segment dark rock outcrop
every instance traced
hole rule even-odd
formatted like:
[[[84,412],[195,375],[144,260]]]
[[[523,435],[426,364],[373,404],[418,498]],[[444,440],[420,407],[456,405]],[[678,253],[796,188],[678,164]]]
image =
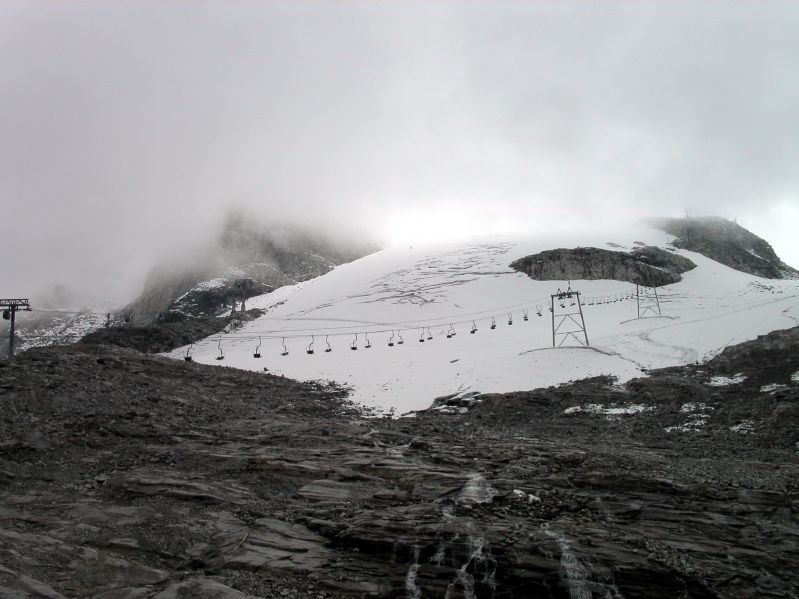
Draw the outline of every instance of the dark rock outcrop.
[[[528,256],[515,261],[510,266],[536,280],[581,280],[612,279],[652,287],[662,286],[680,281],[682,273],[694,268],[695,264],[688,259],[656,247],[646,246],[630,252],[623,252],[590,247],[582,248],[549,250]]]
[[[720,217],[695,217],[691,218],[655,218],[648,221],[652,226],[675,236],[674,246],[696,252],[739,271],[771,279],[792,278],[799,276],[799,271],[782,262],[769,243],[736,223]]]

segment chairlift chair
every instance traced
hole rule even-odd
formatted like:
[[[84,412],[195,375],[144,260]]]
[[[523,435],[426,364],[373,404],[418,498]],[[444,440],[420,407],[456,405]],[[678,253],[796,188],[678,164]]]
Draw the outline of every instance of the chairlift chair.
[[[455,331],[452,324],[450,324],[450,327],[446,335],[447,338],[450,339],[455,335]]]
[[[388,342],[388,347],[393,347],[394,345],[394,340],[393,342],[394,337],[394,333],[392,329],[391,334],[391,336]]]
[[[513,323],[512,315],[510,312],[508,315],[508,325],[512,325]]]
[[[529,320],[528,316],[528,312],[525,308],[525,310],[523,310],[523,319],[524,321],[528,321]]]
[[[427,327],[427,340],[433,340],[433,336],[431,332],[430,327]]]
[[[474,320],[473,319],[473,324],[471,329],[470,332],[471,334],[475,334],[476,333],[478,329]]]
[[[312,338],[310,343],[307,347],[306,349],[306,353],[310,355],[314,354],[314,337],[312,334]]]
[[[326,335],[325,340],[326,346],[327,346],[325,350],[323,350],[327,353],[332,352],[332,348],[329,342],[329,337],[330,336]]]
[[[218,350],[219,348],[220,355],[216,357],[216,360],[222,360],[224,359],[224,355],[223,351],[221,347],[221,339],[219,339],[218,342]]]
[[[401,331],[398,330],[397,334],[398,338],[397,345],[400,345],[404,343],[404,341],[401,335]]]
[[[422,328],[420,333],[419,342],[422,343],[426,340],[425,339],[424,328]]]
[[[283,351],[281,352],[281,356],[285,356],[289,355],[289,352],[285,343],[285,336],[282,340],[282,345]]]
[[[540,316],[541,318],[542,314],[540,306],[537,306],[536,309],[536,313],[539,318]]]
[[[189,348],[188,348],[184,357],[184,361],[188,362],[192,362],[193,358],[191,357],[190,352],[193,347],[193,343],[191,343]]]
[[[356,350],[358,349],[357,344],[358,335],[356,332],[355,337],[351,344],[351,350],[355,351]]]
[[[491,331],[492,330],[496,329],[496,320],[494,316],[492,316],[492,321],[490,327]]]
[[[261,337],[259,337],[259,342],[253,354],[254,359],[255,358],[261,358],[260,350],[261,344]]]
[[[372,346],[371,342],[368,335],[368,331],[367,333],[365,333],[366,342],[364,347],[367,348],[371,348]]]

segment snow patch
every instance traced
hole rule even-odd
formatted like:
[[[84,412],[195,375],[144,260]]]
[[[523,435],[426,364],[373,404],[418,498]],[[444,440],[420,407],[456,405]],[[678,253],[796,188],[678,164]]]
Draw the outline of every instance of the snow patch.
[[[790,379],[792,383],[799,383],[799,370],[791,375]]]
[[[732,426],[731,425],[730,430],[737,433],[746,434],[750,434],[754,432],[754,421],[748,420]]]
[[[719,387],[742,383],[748,378],[740,372],[732,377],[719,376],[715,376],[710,379],[706,384],[710,386]]]
[[[764,261],[769,262],[769,260],[761,256],[754,250],[750,248],[751,249],[747,249],[747,252],[751,254],[753,256],[759,259]]]
[[[573,406],[565,409],[564,414],[586,413],[605,416],[609,418],[615,416],[622,416],[638,414],[644,412],[653,410],[653,407],[639,404],[626,404],[607,406],[600,404],[581,404],[583,405]]]
[[[527,493],[523,491],[515,488],[512,492],[515,499],[526,502],[530,504],[537,502],[540,503],[541,499],[536,495]]]
[[[777,383],[774,383],[762,386],[761,386],[759,390],[762,393],[770,393],[787,387],[787,385]]]
[[[690,414],[690,418],[685,423],[664,428],[665,432],[685,432],[696,431],[705,425],[710,416],[709,412],[715,408],[703,402],[686,402],[680,408],[680,412],[684,414]]]
[[[706,424],[709,417],[707,414],[695,414],[691,419],[682,424],[666,427],[663,429],[667,432],[689,432],[696,431],[703,427]]]
[[[710,416],[708,412],[715,408],[703,402],[686,402],[680,408],[680,413],[686,414],[690,414],[690,418],[683,424],[667,427],[663,430],[667,432],[685,432],[696,431],[705,425]]]
[[[706,403],[700,402],[689,402],[681,405],[680,412],[682,413],[705,412],[714,409]]]

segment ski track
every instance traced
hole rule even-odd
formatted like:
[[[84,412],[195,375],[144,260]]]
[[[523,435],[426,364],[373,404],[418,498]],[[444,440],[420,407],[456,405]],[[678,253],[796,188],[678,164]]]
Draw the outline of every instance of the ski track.
[[[572,288],[581,292],[591,352],[576,347],[552,349],[550,294],[569,285],[568,281],[535,281],[508,268],[511,261],[546,248],[586,246],[605,247],[608,234],[596,234],[593,239],[575,235],[574,239],[488,240],[434,247],[389,249],[339,267],[319,278],[248,300],[249,306],[266,308],[267,314],[221,340],[226,360],[216,361],[218,335],[194,344],[192,357],[199,362],[271,372],[302,380],[334,380],[353,387],[353,399],[375,409],[400,413],[428,407],[434,398],[467,389],[483,392],[507,392],[557,384],[590,376],[611,375],[623,382],[641,374],[641,370],[693,362],[721,351],[725,346],[799,323],[794,314],[799,296],[799,280],[766,280],[733,270],[693,252],[678,251],[698,264],[680,282],[659,290],[662,316],[637,320],[634,299],[587,305],[589,298],[614,297],[634,289],[629,283],[611,280],[571,281]],[[672,238],[654,230],[640,229],[617,232],[617,239],[643,240],[646,244],[665,246]],[[312,334],[318,344],[328,335],[333,351],[305,355]],[[404,344],[386,347],[390,334],[373,332],[378,327],[404,339]],[[251,356],[258,337],[262,336],[261,361]],[[420,331],[428,326],[434,339],[419,343]],[[186,346],[167,354],[182,360]],[[450,322],[458,333],[451,339],[445,338]],[[280,357],[283,334],[290,354]],[[364,346],[364,331],[370,330],[371,349]],[[358,351],[348,349],[357,331]],[[529,322],[522,321],[522,305],[528,309]],[[468,333],[473,319],[479,331]],[[498,328],[489,330],[492,315]],[[506,323],[511,312],[514,325]]]

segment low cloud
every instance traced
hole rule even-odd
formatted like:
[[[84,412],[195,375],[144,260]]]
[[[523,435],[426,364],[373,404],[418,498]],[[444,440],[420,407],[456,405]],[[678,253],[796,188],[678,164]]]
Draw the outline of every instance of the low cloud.
[[[164,258],[197,252],[215,235],[231,207],[244,207],[267,222],[297,222],[348,238],[397,241],[530,226],[545,227],[604,223],[652,215],[713,214],[734,218],[771,242],[786,261],[799,266],[794,234],[799,196],[799,79],[794,64],[799,52],[799,5],[792,3],[376,3],[127,2],[35,3],[11,1],[0,6],[0,69],[5,85],[0,101],[0,232],[6,293],[26,295],[61,283],[81,298],[123,302],[138,292],[150,267]]]

